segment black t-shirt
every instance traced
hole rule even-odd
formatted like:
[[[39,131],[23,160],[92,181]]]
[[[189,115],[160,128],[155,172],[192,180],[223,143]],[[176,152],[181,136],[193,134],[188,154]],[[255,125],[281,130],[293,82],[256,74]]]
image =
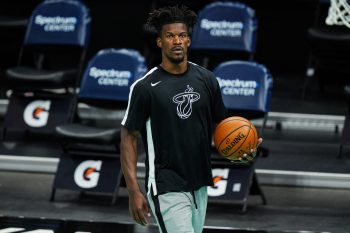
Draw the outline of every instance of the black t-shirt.
[[[128,106],[122,124],[130,130],[140,131],[142,136],[146,152],[146,188],[148,192],[152,186],[154,195],[174,191],[193,191],[203,186],[213,185],[211,172],[210,151],[214,123],[220,122],[225,116],[225,109],[222,99],[219,84],[213,73],[189,61],[187,71],[179,75],[170,74],[159,66],[150,70],[143,78],[138,80],[131,86]]]

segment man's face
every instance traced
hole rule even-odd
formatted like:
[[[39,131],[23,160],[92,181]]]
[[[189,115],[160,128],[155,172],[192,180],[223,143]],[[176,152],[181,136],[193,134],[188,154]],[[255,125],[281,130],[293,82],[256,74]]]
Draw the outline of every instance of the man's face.
[[[183,23],[173,23],[169,24],[163,25],[161,35],[157,39],[157,45],[161,48],[162,52],[163,59],[167,59],[171,62],[177,64],[183,62],[187,58],[187,54],[188,48],[190,44],[190,38],[188,34],[187,26]]]

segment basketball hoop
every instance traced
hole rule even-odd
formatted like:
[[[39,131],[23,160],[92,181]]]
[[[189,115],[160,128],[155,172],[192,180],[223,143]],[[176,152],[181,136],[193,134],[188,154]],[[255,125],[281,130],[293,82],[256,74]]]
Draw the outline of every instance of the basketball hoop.
[[[326,19],[326,24],[329,25],[344,25],[349,28],[350,28],[350,6],[347,0],[330,0],[331,4],[329,8],[328,15]]]

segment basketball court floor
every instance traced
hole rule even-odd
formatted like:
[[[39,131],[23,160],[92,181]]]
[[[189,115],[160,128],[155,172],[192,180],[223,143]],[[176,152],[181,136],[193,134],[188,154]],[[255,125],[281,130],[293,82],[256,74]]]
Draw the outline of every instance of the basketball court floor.
[[[54,174],[8,172],[0,171],[1,189],[0,196],[1,200],[0,207],[1,214],[0,223],[0,232],[30,232],[37,229],[50,230],[45,232],[67,232],[60,229],[69,229],[68,233],[77,231],[98,233],[121,232],[158,232],[152,217],[150,227],[143,227],[133,224],[128,211],[127,196],[124,188],[121,188],[118,202],[114,205],[110,204],[110,196],[105,196],[89,194],[82,195],[77,192],[65,190],[58,190],[55,201],[49,201]],[[267,199],[267,204],[262,206],[261,199],[257,196],[249,196],[247,212],[242,214],[240,205],[222,203],[209,203],[206,224],[206,232],[338,232],[349,232],[350,212],[349,190],[329,188],[319,188],[263,185],[262,187]],[[23,228],[27,231],[9,231],[9,228]]]
[[[345,147],[342,157],[338,158],[339,139],[347,107],[341,95],[319,95],[315,90],[310,92],[307,99],[302,100],[300,96],[301,90],[299,86],[295,86],[295,79],[301,77],[285,76],[276,78],[267,127],[263,132],[264,145],[269,151],[268,157],[258,159],[256,163],[256,173],[267,202],[264,206],[260,195],[248,195],[247,210],[243,215],[241,205],[236,203],[209,202],[204,233],[231,232],[292,232],[322,232],[341,233],[350,232],[350,147]],[[118,192],[119,198],[116,204],[111,205],[111,196],[65,190],[57,190],[55,201],[49,201],[53,182],[61,149],[57,142],[40,141],[0,142],[0,233],[22,232],[53,233],[87,232],[98,233],[159,232],[152,217],[150,226],[144,227],[133,224],[128,209],[128,200],[125,188],[121,187]],[[140,178],[141,185],[143,180],[141,155],[139,166],[141,171]],[[6,100],[2,100],[0,110],[6,108]],[[88,109],[82,109],[83,114]]]

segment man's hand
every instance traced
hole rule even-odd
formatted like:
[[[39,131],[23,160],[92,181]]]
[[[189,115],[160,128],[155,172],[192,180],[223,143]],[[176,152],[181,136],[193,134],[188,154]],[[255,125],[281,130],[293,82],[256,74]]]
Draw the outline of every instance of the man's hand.
[[[252,149],[251,149],[250,153],[246,153],[244,154],[240,157],[234,160],[231,160],[232,163],[237,163],[239,164],[246,163],[250,162],[255,158],[258,146],[262,143],[263,139],[261,138],[259,138],[257,144],[256,148]]]
[[[137,223],[141,225],[148,225],[149,221],[150,213],[148,207],[147,202],[143,194],[139,191],[134,191],[136,192],[129,192],[129,208],[131,215],[136,223]]]

